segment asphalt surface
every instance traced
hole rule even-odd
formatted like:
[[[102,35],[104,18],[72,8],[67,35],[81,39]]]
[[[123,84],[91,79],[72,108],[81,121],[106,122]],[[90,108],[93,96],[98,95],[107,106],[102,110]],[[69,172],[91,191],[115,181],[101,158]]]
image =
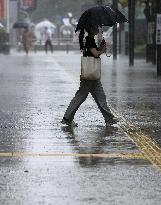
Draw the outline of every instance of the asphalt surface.
[[[5,205],[26,205],[31,204],[35,205],[76,204],[84,205],[88,204],[133,205],[159,205],[161,198],[161,185],[160,160],[156,163],[148,159],[149,148],[144,156],[144,151],[147,147],[146,142],[140,147],[126,131],[126,129],[121,129],[121,123],[116,126],[105,128],[103,118],[91,96],[82,105],[76,114],[75,119],[79,126],[73,129],[61,125],[61,120],[68,105],[79,85],[80,63],[80,54],[76,52],[69,52],[68,56],[65,52],[55,52],[47,55],[43,52],[31,53],[27,56],[23,53],[17,53],[13,52],[10,56],[0,55],[0,148],[0,204]],[[161,142],[160,137],[161,126],[160,122],[161,114],[161,78],[157,77],[156,72],[156,68],[149,64],[145,64],[144,60],[136,60],[134,68],[128,68],[128,61],[125,57],[120,56],[117,61],[113,62],[112,58],[106,58],[105,55],[102,59],[102,81],[109,105],[120,116],[120,120],[125,119],[128,128],[131,124],[140,129],[155,145],[154,150],[160,153]],[[140,141],[144,141],[142,137]]]

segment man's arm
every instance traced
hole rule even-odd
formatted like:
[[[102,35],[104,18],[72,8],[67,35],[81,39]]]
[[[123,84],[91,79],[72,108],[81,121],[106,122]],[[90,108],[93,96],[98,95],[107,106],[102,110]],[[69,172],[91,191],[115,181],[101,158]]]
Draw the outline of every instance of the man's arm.
[[[97,58],[98,57],[106,51],[106,45],[102,45],[99,49],[98,51],[96,48],[90,48],[90,52],[94,55],[93,56]]]

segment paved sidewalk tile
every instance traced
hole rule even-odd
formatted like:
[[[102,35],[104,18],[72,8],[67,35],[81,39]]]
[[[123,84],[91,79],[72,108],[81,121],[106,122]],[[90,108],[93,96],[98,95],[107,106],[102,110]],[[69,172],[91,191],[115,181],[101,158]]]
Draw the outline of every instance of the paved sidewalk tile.
[[[120,123],[116,126],[105,128],[103,118],[91,96],[84,102],[76,114],[75,119],[79,126],[73,129],[63,126],[60,122],[69,103],[79,86],[80,62],[80,53],[69,52],[68,56],[65,52],[57,52],[47,55],[42,52],[36,54],[31,52],[28,57],[23,53],[13,53],[9,56],[0,55],[1,66],[0,71],[0,117],[0,204],[7,205],[26,205],[31,204],[36,205],[40,204],[45,205],[64,205],[69,204],[86,205],[90,204],[113,205],[149,205],[153,204],[160,205],[161,196],[160,192],[161,188],[160,157],[160,140],[158,136],[160,128],[160,111],[159,104],[161,80],[156,76],[155,71],[148,63],[147,68],[142,60],[136,61],[135,68],[129,68],[127,60],[122,57],[115,62],[110,58],[102,58],[102,81],[107,97],[108,102],[112,110],[120,119]],[[152,118],[154,123],[149,123]]]

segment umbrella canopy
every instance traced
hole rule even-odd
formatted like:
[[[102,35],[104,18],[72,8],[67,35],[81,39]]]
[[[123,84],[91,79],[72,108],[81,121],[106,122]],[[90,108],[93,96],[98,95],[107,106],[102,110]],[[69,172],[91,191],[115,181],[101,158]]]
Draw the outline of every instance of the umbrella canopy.
[[[40,40],[44,41],[46,37],[45,37],[46,35],[46,31],[45,33],[46,28],[51,30],[52,34],[56,33],[55,32],[56,26],[51,22],[47,20],[43,20],[45,21],[41,21],[40,23],[36,24],[35,29],[35,35],[38,40]]]
[[[19,28],[27,28],[29,26],[28,23],[24,22],[20,22],[22,21],[14,23],[13,28],[16,28],[14,29]]]
[[[79,30],[86,28],[93,25],[106,26],[112,26],[118,23],[124,22],[128,22],[128,21],[124,15],[118,10],[115,10],[108,6],[95,6],[97,7],[93,7],[85,11],[81,16],[77,25],[76,32]]]
[[[43,20],[45,21],[42,21],[35,26],[35,29],[38,30],[44,30],[45,28],[56,29],[56,26],[51,22],[47,20]]]
[[[0,22],[0,28],[4,28],[4,27]]]

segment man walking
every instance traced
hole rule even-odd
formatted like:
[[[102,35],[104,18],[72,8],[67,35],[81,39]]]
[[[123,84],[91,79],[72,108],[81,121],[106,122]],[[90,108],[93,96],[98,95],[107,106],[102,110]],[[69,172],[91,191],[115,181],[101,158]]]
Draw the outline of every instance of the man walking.
[[[48,50],[48,45],[52,54],[53,52],[52,38],[52,33],[51,29],[46,27],[45,30],[45,48],[46,54]]]
[[[32,40],[33,36],[31,32],[31,30],[30,32],[28,27],[27,27],[23,29],[25,30],[24,31],[22,37],[22,42],[24,49],[26,53],[27,55],[29,51],[29,50],[32,46]]]

